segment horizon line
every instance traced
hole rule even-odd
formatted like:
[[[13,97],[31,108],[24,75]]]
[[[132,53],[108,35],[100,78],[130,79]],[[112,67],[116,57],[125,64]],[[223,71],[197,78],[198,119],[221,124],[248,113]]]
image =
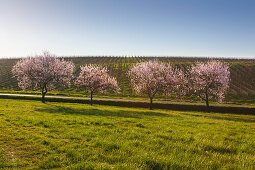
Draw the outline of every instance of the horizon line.
[[[57,57],[63,58],[80,57],[144,57],[167,58],[206,58],[223,59],[236,59],[243,60],[241,59],[248,60],[255,60],[255,57],[249,56],[251,57],[247,57],[231,56],[183,56],[159,55],[57,55],[53,53],[50,54],[54,54]],[[28,57],[34,57],[38,55],[28,55],[26,56],[22,56],[16,57],[18,56],[10,57],[0,57],[0,59],[20,59]]]

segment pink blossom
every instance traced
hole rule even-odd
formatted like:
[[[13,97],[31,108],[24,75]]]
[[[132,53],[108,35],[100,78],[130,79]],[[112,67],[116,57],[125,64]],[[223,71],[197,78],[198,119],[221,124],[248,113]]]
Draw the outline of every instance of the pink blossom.
[[[73,77],[74,68],[74,64],[72,62],[66,61],[56,58],[56,56],[51,54],[47,52],[44,52],[43,55],[39,55],[34,57],[28,57],[24,59],[18,61],[13,67],[12,72],[15,77],[17,77],[19,87],[25,90],[29,88],[36,89],[41,89],[42,91],[42,102],[46,102],[44,98],[46,93],[47,93],[48,89],[53,89],[56,84],[70,86],[71,82],[71,80]]]
[[[109,89],[110,89],[114,91],[114,92],[118,92],[119,90],[118,84],[116,78],[112,77],[108,74],[108,70],[104,67],[102,67],[94,65],[86,65],[81,67],[81,71],[77,79],[76,80],[75,85],[80,88],[82,88],[91,92],[91,106],[92,104],[92,100],[93,94],[97,92],[106,93],[108,88]]]
[[[155,95],[158,93],[170,94],[170,93],[178,83],[179,82],[177,73],[171,66],[171,65],[163,63],[160,62],[155,60],[155,61],[142,62],[134,66],[129,70],[128,74],[130,81],[132,89],[137,93],[140,94],[148,95],[150,99],[150,109],[152,109],[152,101]]]
[[[211,62],[203,63],[197,63],[191,67],[190,72],[190,90],[201,99],[205,101],[206,101],[207,107],[209,112],[209,100],[213,98],[215,98],[218,102],[222,102],[224,98],[224,94],[227,89],[228,89],[229,85],[230,77],[229,66],[219,61],[209,61]]]

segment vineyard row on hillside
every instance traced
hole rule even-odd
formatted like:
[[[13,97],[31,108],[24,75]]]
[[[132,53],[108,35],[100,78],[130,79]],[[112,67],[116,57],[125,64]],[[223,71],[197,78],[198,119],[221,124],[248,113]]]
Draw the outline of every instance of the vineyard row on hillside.
[[[76,73],[78,74],[80,65],[89,64],[96,64],[104,66],[108,68],[111,75],[115,76],[118,80],[121,91],[120,96],[132,96],[136,95],[131,90],[128,78],[126,74],[130,67],[140,62],[155,59],[155,57],[64,57],[64,59],[73,61],[76,66]],[[226,99],[239,98],[251,98],[255,97],[255,60],[235,59],[219,59],[223,61],[230,64],[231,79],[230,83],[230,87],[226,95]],[[17,81],[13,76],[11,72],[12,67],[19,59],[0,59],[0,90],[20,90],[17,85]],[[210,59],[208,58],[203,58],[165,57],[160,57],[156,60],[171,63],[181,68],[185,68],[186,66],[191,64],[197,61],[205,61]]]

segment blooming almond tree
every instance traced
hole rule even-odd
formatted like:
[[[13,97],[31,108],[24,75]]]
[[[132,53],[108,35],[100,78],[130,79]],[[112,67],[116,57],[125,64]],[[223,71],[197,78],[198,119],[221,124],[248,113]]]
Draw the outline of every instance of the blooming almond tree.
[[[190,77],[187,70],[181,69],[174,69],[174,71],[170,72],[168,72],[168,81],[168,85],[170,81],[170,86],[171,87],[167,88],[173,91],[170,91],[170,92],[174,92],[177,96],[177,97],[182,98],[187,95],[190,94],[190,90],[189,77]],[[171,73],[171,75],[169,75],[169,73]]]
[[[172,90],[178,80],[171,66],[167,64],[165,64],[155,60],[156,61],[153,61],[143,62],[136,65],[129,70],[128,74],[130,81],[132,89],[137,93],[140,94],[148,95],[150,99],[150,109],[152,109],[152,104],[154,96],[158,93],[162,93],[167,94]]]
[[[80,88],[82,88],[86,90],[89,90],[91,95],[91,100],[90,104],[92,105],[93,103],[93,94],[97,92],[106,93],[108,88],[109,89],[114,90],[112,91],[117,92],[119,91],[119,87],[116,79],[112,77],[108,74],[108,70],[104,67],[102,67],[94,65],[84,65],[86,66],[81,66],[81,71],[77,79],[76,80],[75,85]]]
[[[25,90],[29,88],[36,90],[36,89],[40,89],[42,93],[42,102],[45,103],[45,96],[47,92],[49,89],[53,89],[55,85],[65,85],[69,86],[72,78],[73,78],[74,66],[73,62],[66,61],[59,59],[54,55],[51,54],[47,52],[44,52],[43,55],[39,55],[34,57],[28,57],[24,59],[19,60],[13,67],[12,70],[13,75],[17,78],[19,87]]]
[[[221,102],[224,98],[224,94],[227,89],[229,86],[230,77],[229,66],[219,61],[213,61],[215,60],[204,63],[197,63],[192,66],[190,70],[190,87],[192,92],[201,99],[205,101],[206,101],[207,111],[210,112],[209,104],[209,100],[213,98],[214,98],[219,102]]]

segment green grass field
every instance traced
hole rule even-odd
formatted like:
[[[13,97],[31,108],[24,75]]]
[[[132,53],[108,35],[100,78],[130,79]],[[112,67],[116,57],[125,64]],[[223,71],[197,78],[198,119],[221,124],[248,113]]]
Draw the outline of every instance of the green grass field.
[[[151,110],[136,108],[130,108],[96,105],[92,106],[84,104],[58,103],[50,102],[43,104],[38,101],[32,101],[5,99],[0,99],[0,168],[35,169],[40,168],[101,169],[179,169],[255,169],[255,115],[242,115],[213,113],[191,112],[184,112],[164,110]]]

